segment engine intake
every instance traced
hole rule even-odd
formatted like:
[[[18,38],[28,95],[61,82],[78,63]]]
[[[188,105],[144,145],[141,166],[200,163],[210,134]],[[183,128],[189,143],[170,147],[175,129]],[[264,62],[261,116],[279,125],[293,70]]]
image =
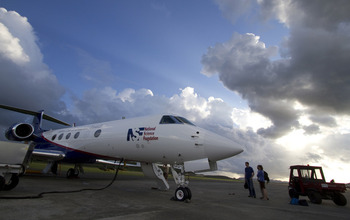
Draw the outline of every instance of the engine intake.
[[[18,123],[20,124],[16,124],[9,128],[6,133],[6,137],[10,140],[22,141],[30,139],[34,132],[34,128],[31,124],[23,123]]]

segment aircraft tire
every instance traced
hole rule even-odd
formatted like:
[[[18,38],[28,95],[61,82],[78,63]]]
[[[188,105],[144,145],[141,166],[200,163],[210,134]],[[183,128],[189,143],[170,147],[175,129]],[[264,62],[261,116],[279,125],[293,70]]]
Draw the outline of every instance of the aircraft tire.
[[[8,184],[4,184],[3,189],[3,190],[7,191],[11,190],[17,186],[19,182],[19,176],[16,174],[12,174],[10,182]]]
[[[0,192],[2,190],[5,184],[5,178],[2,176],[0,176]]]
[[[178,201],[183,201],[187,199],[188,197],[188,189],[187,191],[184,187],[180,187],[176,189],[175,194],[175,199]]]
[[[78,177],[79,173],[79,170],[75,171],[75,169],[71,168],[69,170],[68,168],[67,175],[66,173],[67,178],[71,178]]]
[[[187,199],[191,200],[192,196],[191,190],[187,187],[185,187],[186,192],[187,190],[188,195]]]
[[[58,163],[57,162],[53,163],[53,164],[51,168],[51,172],[56,175],[57,175],[58,167]]]

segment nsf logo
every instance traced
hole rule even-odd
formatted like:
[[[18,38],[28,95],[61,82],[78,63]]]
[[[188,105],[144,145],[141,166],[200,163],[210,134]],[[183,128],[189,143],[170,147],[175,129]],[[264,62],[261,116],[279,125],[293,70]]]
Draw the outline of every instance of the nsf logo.
[[[131,129],[131,127],[128,131],[127,136],[127,141],[136,141],[134,140],[138,141],[141,139],[139,138],[143,136],[143,132],[145,128],[143,127],[140,128],[136,129]]]
[[[131,129],[133,128],[128,129],[127,136],[127,141],[142,141],[140,140],[147,141],[152,141],[160,139],[157,137],[159,136],[155,136],[156,131],[156,127],[139,127],[141,128],[137,128]]]

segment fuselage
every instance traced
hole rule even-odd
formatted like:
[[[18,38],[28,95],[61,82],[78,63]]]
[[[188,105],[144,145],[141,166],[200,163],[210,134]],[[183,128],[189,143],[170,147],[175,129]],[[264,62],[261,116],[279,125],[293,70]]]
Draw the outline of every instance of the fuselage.
[[[122,158],[126,160],[144,162],[157,163],[180,164],[184,162],[189,161],[206,158],[212,161],[220,160],[231,157],[242,152],[242,148],[234,142],[226,138],[194,125],[186,119],[181,117],[169,115],[159,115],[155,116],[151,116],[120,120],[94,124],[47,131],[42,133],[42,140],[37,143],[36,149],[42,149],[65,152],[65,161],[70,162],[94,162],[95,159],[104,159],[117,160]]]

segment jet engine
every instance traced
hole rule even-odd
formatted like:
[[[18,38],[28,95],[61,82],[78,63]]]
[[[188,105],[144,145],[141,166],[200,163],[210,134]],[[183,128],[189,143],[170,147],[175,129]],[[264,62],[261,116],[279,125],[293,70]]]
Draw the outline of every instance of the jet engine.
[[[22,141],[29,140],[32,136],[34,132],[34,128],[31,124],[23,123],[19,123],[12,126],[7,130],[5,136],[6,134],[7,139],[12,140],[18,141]]]

